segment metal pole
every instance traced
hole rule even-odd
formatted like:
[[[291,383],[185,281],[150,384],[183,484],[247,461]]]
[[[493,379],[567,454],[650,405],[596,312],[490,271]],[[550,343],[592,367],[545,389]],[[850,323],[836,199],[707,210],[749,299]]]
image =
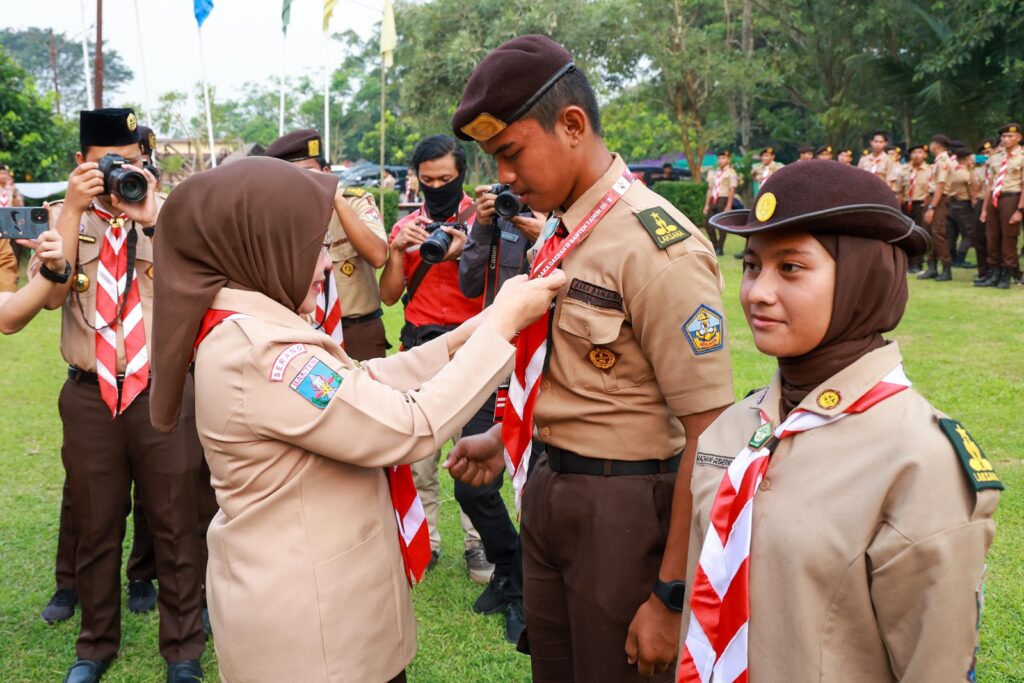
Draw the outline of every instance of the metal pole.
[[[53,76],[53,81],[56,100],[56,111],[59,116],[61,112],[59,83],[57,61],[57,53],[53,28],[49,30],[50,63]]]
[[[99,109],[103,107],[103,84],[104,69],[103,50],[102,21],[102,0],[97,0],[96,38],[94,75],[95,79],[94,108]]]
[[[212,118],[210,100],[205,70],[205,58],[201,26],[197,27],[199,39],[201,70],[202,82],[205,105],[205,111],[211,162],[211,168],[216,168],[217,164],[213,130],[212,125]]]
[[[385,167],[385,141],[386,123],[385,106],[386,98],[385,94],[386,82],[386,67],[384,61],[384,56],[382,53],[381,58],[381,109],[380,132],[380,154],[379,187],[383,193],[383,183]],[[381,205],[383,205],[383,194],[381,194]]]
[[[81,0],[82,25],[83,29],[80,35],[83,59],[83,65],[85,89],[86,98],[85,107],[87,110],[93,102],[92,81],[89,70],[89,60],[87,44],[88,28],[85,0]]]
[[[139,60],[144,99],[143,106],[145,111],[141,112],[145,121],[150,114],[150,104],[148,87],[147,72],[145,64],[145,47],[138,6],[138,0],[133,0],[135,15],[136,31],[139,44],[140,55]]]
[[[287,42],[286,39],[286,32],[283,36],[282,56],[280,70],[279,119],[279,137],[284,134],[285,114],[285,59]]]
[[[331,70],[329,64],[329,50],[330,40],[328,32],[324,30],[324,50],[325,62],[324,85],[324,156],[330,164],[331,159],[330,150],[330,116],[329,107]]]

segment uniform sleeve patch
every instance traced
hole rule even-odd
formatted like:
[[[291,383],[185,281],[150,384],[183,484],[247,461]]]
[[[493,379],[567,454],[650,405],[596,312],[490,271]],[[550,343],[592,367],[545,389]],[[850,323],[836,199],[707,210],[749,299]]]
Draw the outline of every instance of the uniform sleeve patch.
[[[623,307],[623,297],[618,292],[589,283],[578,278],[574,278],[571,282],[566,297],[579,300],[599,308],[621,311]]]
[[[963,465],[969,481],[976,491],[988,489],[1004,490],[1004,486],[989,461],[963,425],[956,421],[948,418],[939,419],[939,426],[952,444]]]
[[[300,343],[296,343],[287,347],[278,355],[273,364],[269,379],[272,382],[278,382],[283,381],[285,371],[292,360],[298,356],[306,353],[306,347]]]
[[[724,347],[724,319],[720,314],[702,303],[683,325],[682,329],[695,355],[701,355],[717,351]]]
[[[370,193],[366,190],[362,188],[353,187],[343,189],[343,196],[348,197],[362,197]]]
[[[323,410],[337,392],[343,382],[343,378],[329,366],[314,356],[300,371],[291,382],[290,387],[297,393],[318,409]]]
[[[639,211],[636,215],[658,248],[662,250],[673,244],[680,242],[690,237],[691,233],[681,225],[666,211],[659,207]]]

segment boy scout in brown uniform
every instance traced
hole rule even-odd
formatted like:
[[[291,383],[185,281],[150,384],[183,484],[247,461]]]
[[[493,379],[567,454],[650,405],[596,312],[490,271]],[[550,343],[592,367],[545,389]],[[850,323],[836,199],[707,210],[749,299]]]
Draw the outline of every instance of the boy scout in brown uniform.
[[[672,598],[681,570],[680,557],[665,554],[672,507],[688,505],[687,498],[672,499],[675,474],[688,478],[696,434],[733,399],[719,269],[710,245],[686,216],[631,177],[622,158],[609,152],[600,135],[599,113],[591,88],[565,49],[544,36],[523,36],[498,47],[475,68],[454,117],[453,128],[462,139],[474,139],[498,161],[498,181],[507,183],[538,211],[556,211],[543,238],[577,246],[560,262],[569,282],[550,311],[547,357],[532,418],[548,454],[531,464],[523,496],[522,530],[526,632],[520,646],[529,649],[535,681],[671,681],[676,638],[665,638],[677,621],[682,604]],[[460,440],[448,465],[454,476],[472,481],[477,467],[487,470],[475,483],[488,480],[502,468],[498,430]],[[580,229],[599,220],[580,242]],[[608,208],[611,195],[621,197]]]
[[[858,168],[868,171],[889,182],[891,178],[895,164],[887,152],[886,147],[889,140],[889,134],[885,131],[879,130],[872,133],[870,153],[861,157],[857,163]]]
[[[974,198],[972,191],[972,170],[973,156],[966,147],[954,148],[955,163],[949,175],[946,190],[946,200],[949,205],[947,224],[947,239],[953,260],[953,268],[975,267],[966,263],[966,254],[973,245],[974,227],[972,204]]]
[[[124,108],[80,112],[80,166],[71,174],[67,200],[50,207],[51,220],[64,239],[73,272],[68,286],[59,287],[49,303],[62,306],[61,352],[70,366],[59,404],[64,430],[62,453],[70,496],[70,524],[76,541],[74,578],[82,609],[76,661],[65,679],[66,683],[97,682],[109,666],[120,645],[120,585],[121,549],[133,480],[139,488],[156,551],[156,571],[160,586],[160,652],[168,664],[168,681],[190,681],[201,675],[198,661],[206,645],[201,620],[199,551],[197,534],[196,485],[201,449],[195,429],[192,395],[186,394],[182,412],[188,416],[181,428],[171,434],[159,434],[149,421],[148,350],[152,324],[153,268],[151,231],[158,211],[151,174],[148,194],[140,203],[130,204],[111,193],[95,163],[108,152],[121,155],[128,163],[141,163],[135,114]]]
[[[1020,268],[1017,243],[1024,213],[1024,150],[1021,145],[1023,127],[1017,123],[1010,123],[999,129],[1002,147],[989,161],[989,186],[986,192],[981,218],[986,227],[988,254],[989,278],[978,285],[1008,289],[1012,277],[1019,277]]]
[[[371,193],[361,188],[339,189],[339,194],[347,205],[334,212],[329,229],[332,237],[330,252],[342,313],[342,326],[346,352],[357,361],[384,357],[389,347],[382,318],[381,298],[376,273],[387,261],[388,245],[381,214]],[[266,155],[302,165],[308,168],[330,173],[319,133],[311,128],[291,132],[277,139],[267,148]]]
[[[760,156],[760,161],[751,167],[751,173],[753,180],[753,192],[756,194],[759,190],[760,186],[775,172],[784,167],[785,165],[775,160],[775,152],[773,147],[768,146],[762,149]]]
[[[988,279],[989,271],[987,260],[987,244],[986,225],[980,219],[989,185],[989,162],[995,150],[993,140],[989,139],[984,141],[977,150],[977,155],[985,157],[984,161],[975,165],[972,172],[973,213],[975,230],[973,242],[976,254],[978,274],[973,281],[974,286],[978,286]]]
[[[731,163],[731,154],[729,150],[723,149],[718,152],[717,158],[718,168],[709,170],[706,175],[706,180],[708,187],[704,209],[706,219],[730,208],[739,184],[739,178]],[[726,235],[717,233],[712,227],[707,226],[708,236],[717,255],[723,255]]]
[[[929,196],[924,217],[924,227],[929,230],[933,243],[933,249],[928,259],[928,269],[918,275],[918,279],[934,279],[938,281],[948,281],[952,279],[952,263],[946,231],[946,225],[949,207],[947,199],[946,189],[949,173],[954,169],[948,152],[951,142],[944,134],[937,134],[931,139],[930,150],[934,158],[929,179]],[[937,266],[940,261],[943,269],[940,275]]]
[[[919,144],[909,147],[910,161],[900,169],[898,179],[898,188],[897,193],[902,211],[918,225],[924,225],[925,204],[929,193],[928,184],[931,171],[931,167],[926,161],[928,153],[927,145]],[[920,272],[923,261],[920,257],[910,257],[908,272],[913,273]]]

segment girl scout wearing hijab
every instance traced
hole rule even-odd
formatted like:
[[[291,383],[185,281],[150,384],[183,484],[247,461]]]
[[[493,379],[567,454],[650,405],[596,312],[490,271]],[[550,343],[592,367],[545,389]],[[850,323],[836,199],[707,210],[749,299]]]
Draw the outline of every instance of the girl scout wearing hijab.
[[[962,425],[939,412],[911,387],[898,345],[881,337],[899,324],[907,302],[906,260],[928,251],[925,231],[901,214],[892,192],[882,179],[852,167],[814,160],[780,169],[761,188],[753,212],[735,211],[715,216],[716,228],[748,237],[740,299],[759,351],[778,359],[778,370],[770,384],[723,413],[701,436],[692,480],[693,508],[679,681],[827,681],[858,682],[972,680],[986,553],[995,532],[992,518],[1002,485],[977,443]]]
[[[491,308],[447,335],[407,353],[358,365],[325,334],[312,329],[300,315],[311,311],[330,261],[324,246],[337,182],[333,176],[307,172],[277,159],[253,158],[194,176],[176,188],[161,212],[155,258],[154,383],[151,416],[156,427],[168,431],[176,425],[183,382],[191,360],[195,361],[197,423],[220,508],[210,527],[207,591],[221,676],[224,681],[400,681],[415,651],[415,627],[407,578],[420,576],[430,555],[421,513],[398,493],[401,465],[429,456],[464,425],[512,368],[514,334],[545,311],[565,276],[528,283],[521,277],[502,290]]]

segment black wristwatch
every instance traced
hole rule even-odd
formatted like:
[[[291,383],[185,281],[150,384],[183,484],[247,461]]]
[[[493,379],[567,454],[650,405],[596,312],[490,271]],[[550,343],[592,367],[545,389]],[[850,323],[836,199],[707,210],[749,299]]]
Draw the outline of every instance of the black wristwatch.
[[[156,227],[155,225],[151,226],[143,226],[142,229],[143,234],[148,237],[153,237]]]
[[[685,581],[674,581],[664,582],[657,578],[652,593],[662,601],[668,609],[677,612],[682,612],[684,604],[686,586]]]
[[[52,282],[59,284],[67,283],[71,274],[72,270],[69,262],[66,261],[66,266],[64,271],[61,275],[49,270],[45,264],[40,266],[39,274],[46,279]]]

